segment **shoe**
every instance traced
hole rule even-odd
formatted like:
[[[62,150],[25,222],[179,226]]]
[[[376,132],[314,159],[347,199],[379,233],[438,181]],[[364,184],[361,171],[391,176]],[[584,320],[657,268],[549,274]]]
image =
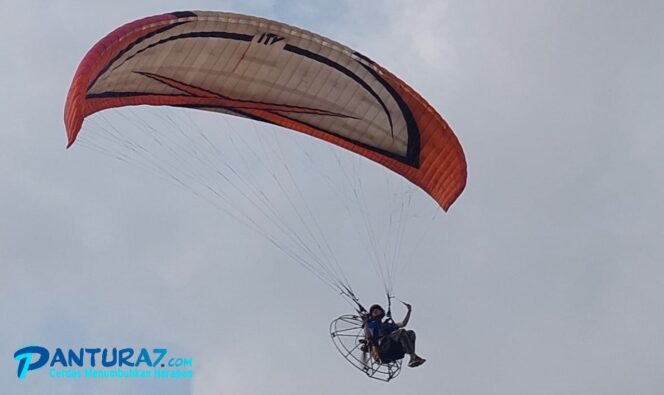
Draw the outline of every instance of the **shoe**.
[[[422,365],[426,360],[426,359],[418,357],[419,358],[413,358],[409,361],[408,366],[411,367],[416,367]]]

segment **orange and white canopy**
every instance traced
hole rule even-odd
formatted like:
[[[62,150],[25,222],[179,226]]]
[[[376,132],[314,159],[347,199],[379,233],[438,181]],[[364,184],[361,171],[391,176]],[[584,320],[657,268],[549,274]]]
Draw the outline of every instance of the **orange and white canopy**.
[[[462,147],[446,122],[419,94],[391,73],[362,54],[334,41],[310,32],[278,22],[250,16],[217,12],[185,11],[149,17],[122,26],[98,42],[83,59],[73,79],[65,106],[65,120],[69,147],[75,141],[85,117],[104,109],[133,105],[160,105],[185,107],[231,114],[271,123],[319,138],[362,155],[400,174],[422,188],[447,210],[465,188],[467,173]]]

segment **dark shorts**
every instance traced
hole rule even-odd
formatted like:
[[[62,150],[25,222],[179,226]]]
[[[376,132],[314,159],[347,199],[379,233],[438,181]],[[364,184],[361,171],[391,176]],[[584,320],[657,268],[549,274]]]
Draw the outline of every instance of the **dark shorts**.
[[[405,354],[402,345],[397,341],[389,336],[385,336],[381,341],[379,345],[379,352],[382,363],[387,363],[395,361],[403,358]]]

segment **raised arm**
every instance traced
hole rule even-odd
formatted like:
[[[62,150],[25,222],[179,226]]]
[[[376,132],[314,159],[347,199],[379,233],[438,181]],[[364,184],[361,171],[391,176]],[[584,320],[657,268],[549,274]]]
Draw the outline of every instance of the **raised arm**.
[[[409,304],[405,302],[401,302],[406,306],[407,310],[407,312],[404,318],[401,322],[396,325],[401,328],[405,327],[408,323],[410,318],[412,309],[412,305]]]

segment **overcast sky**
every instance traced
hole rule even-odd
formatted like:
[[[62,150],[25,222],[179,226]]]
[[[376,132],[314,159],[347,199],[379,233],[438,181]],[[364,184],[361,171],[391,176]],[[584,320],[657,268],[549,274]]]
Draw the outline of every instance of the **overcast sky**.
[[[135,394],[423,394],[660,394],[664,392],[664,171],[660,151],[664,145],[664,6],[661,1],[327,1],[323,2],[259,1],[0,1],[4,17],[0,29],[0,120],[0,268],[0,388],[2,393]],[[286,22],[328,36],[364,53],[405,80],[437,108],[454,129],[465,150],[469,170],[468,187],[449,213],[429,220],[425,238],[415,246],[416,231],[404,238],[407,268],[397,280],[397,296],[415,305],[410,326],[418,332],[418,348],[428,362],[418,369],[407,369],[389,385],[370,380],[344,362],[331,343],[327,327],[334,317],[351,312],[344,301],[264,239],[172,183],[77,145],[67,151],[62,111],[68,87],[78,63],[93,44],[121,24],[152,14],[194,9],[238,12]],[[181,381],[50,379],[44,369],[18,381],[13,353],[28,343],[54,347],[167,347],[171,353],[193,358],[195,378]],[[358,238],[342,229],[348,219],[318,186],[304,183],[302,188],[313,197],[327,236],[333,246],[350,246]],[[360,247],[355,252],[339,251],[355,288],[368,305],[382,296]],[[327,147],[260,126],[282,140],[284,150],[322,152],[319,170],[340,177]],[[297,173],[312,165],[305,156],[294,156],[289,164]],[[436,209],[423,197],[412,211],[430,216]],[[400,182],[369,163],[355,162],[392,183]],[[247,122],[230,123],[235,129],[249,128]],[[210,130],[209,115],[200,121]]]

